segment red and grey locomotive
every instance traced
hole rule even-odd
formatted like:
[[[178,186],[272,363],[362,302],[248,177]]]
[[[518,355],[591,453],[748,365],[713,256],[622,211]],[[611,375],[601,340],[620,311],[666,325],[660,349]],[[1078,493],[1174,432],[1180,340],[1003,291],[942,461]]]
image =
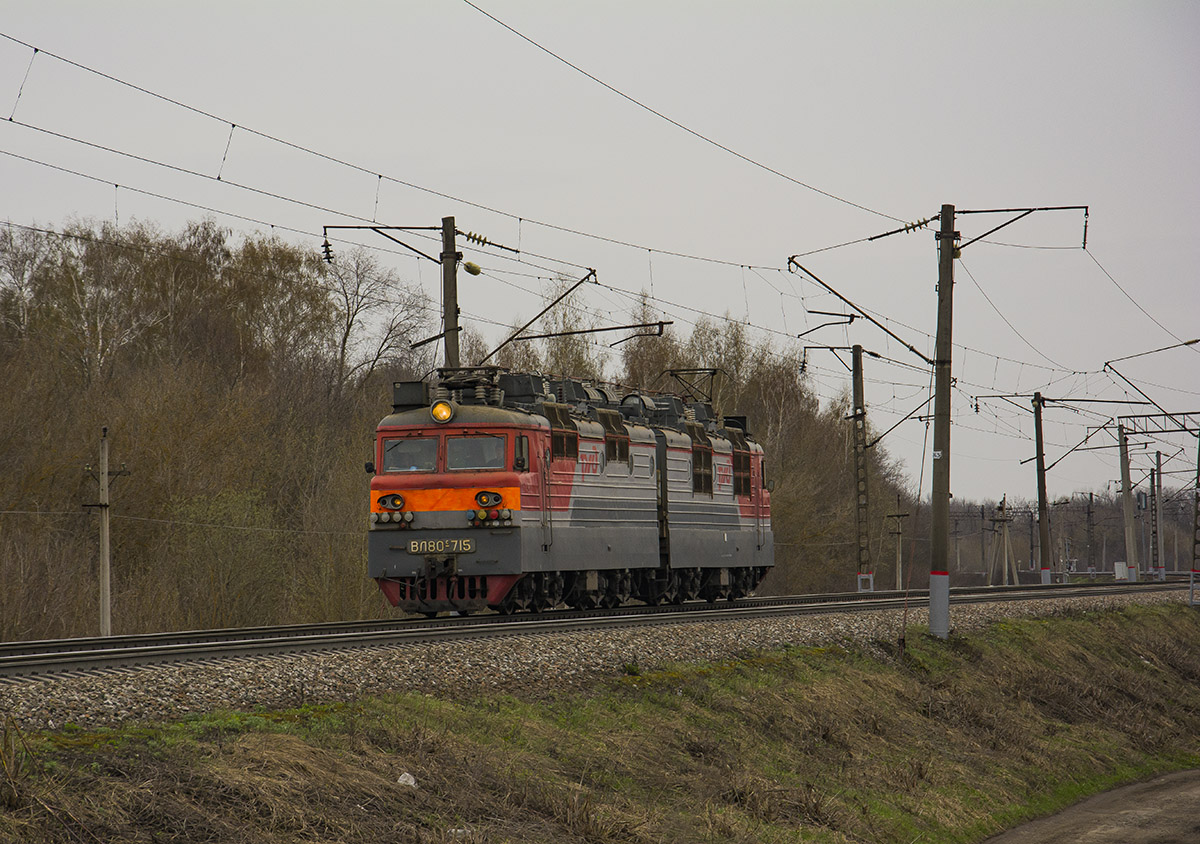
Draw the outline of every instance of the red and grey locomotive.
[[[411,612],[544,610],[563,604],[577,607],[616,606],[632,598],[651,603],[730,599],[750,594],[773,564],[770,499],[761,446],[750,437],[744,417],[716,418],[709,404],[666,395],[619,394],[612,388],[488,367],[439,370],[439,380],[395,383],[392,413],[378,425],[371,491],[368,570],[392,605]]]

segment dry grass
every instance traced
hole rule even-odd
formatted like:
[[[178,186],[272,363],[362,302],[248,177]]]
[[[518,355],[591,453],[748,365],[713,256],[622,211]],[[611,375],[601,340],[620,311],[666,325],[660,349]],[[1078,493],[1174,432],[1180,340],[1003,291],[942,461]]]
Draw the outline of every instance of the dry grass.
[[[1179,608],[1129,611],[1088,618],[1009,622],[970,640],[936,644],[910,633],[907,654],[883,660],[858,652],[831,650],[767,654],[731,663],[625,675],[557,700],[543,689],[527,694],[454,701],[414,695],[256,715],[227,713],[161,727],[133,728],[114,734],[60,734],[31,737],[26,748],[10,730],[1,746],[0,841],[404,842],[848,842],[975,841],[1032,812],[1050,810],[1094,791],[1160,770],[1200,764],[1200,658],[1186,645],[1200,634],[1197,614]],[[405,772],[416,778],[417,788],[397,782]]]

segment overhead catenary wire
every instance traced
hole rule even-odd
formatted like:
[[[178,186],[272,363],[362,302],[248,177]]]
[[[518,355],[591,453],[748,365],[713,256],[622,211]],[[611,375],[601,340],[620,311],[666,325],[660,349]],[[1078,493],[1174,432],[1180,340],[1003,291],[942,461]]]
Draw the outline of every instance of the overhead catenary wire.
[[[700,140],[725,152],[745,162],[799,186],[844,204],[869,213],[899,222],[903,221],[891,215],[852,201],[836,194],[813,186],[735,150],[689,127],[616,88],[551,50],[485,10],[470,0],[463,0],[466,4],[516,36],[618,96]]]
[[[108,152],[172,170],[188,175],[214,181],[220,181],[215,177],[193,170],[113,148],[98,144],[71,136],[23,123],[15,120],[15,124],[41,132],[46,132],[62,139],[72,141]],[[341,211],[274,192],[224,179],[222,183],[271,198],[336,215],[339,215],[365,222],[372,222],[350,212]],[[163,200],[175,202],[212,213],[222,214],[246,221],[303,234],[310,235],[310,233],[259,220],[242,215],[178,199],[154,192],[122,185],[128,190]],[[0,150],[1,153],[29,162],[44,166],[84,178],[108,184],[112,182],[67,168],[41,161],[4,150]],[[932,335],[881,314],[869,308],[860,308],[864,315],[870,314],[918,332],[931,339]],[[789,275],[781,268],[741,264],[729,261],[714,261],[718,263],[756,270],[767,270],[783,273],[785,278]],[[1027,363],[956,343],[955,346],[986,356],[1014,363],[1026,364]],[[501,253],[492,253],[485,251],[483,252],[504,260],[514,260],[552,272],[551,268],[534,264],[523,258],[517,258]],[[525,253],[544,260],[548,260],[586,270],[584,265],[548,256]],[[695,257],[657,250],[648,251],[657,251],[661,254],[678,254],[684,257]],[[793,292],[792,296],[803,303],[803,297]],[[761,329],[778,333],[782,333],[771,329]],[[1076,372],[1072,370],[1060,369],[1059,371]],[[1041,365],[1029,363],[1028,365],[1036,367]],[[911,344],[904,344],[912,351]],[[395,250],[379,250],[389,252],[395,252]],[[884,331],[892,333],[885,326]],[[430,236],[429,240],[437,240]],[[418,232],[413,234],[420,236]],[[1051,367],[1041,367],[1047,369]]]
[[[1084,250],[1088,256],[1103,273],[1117,288],[1139,311],[1153,322],[1162,330],[1181,344],[1188,345],[1195,353],[1200,353],[1200,349],[1190,343],[1170,330],[1144,308],[1116,279],[1099,261],[1091,251],[1085,248]]]
[[[377,171],[316,150],[312,148],[251,127],[152,90],[150,88],[132,83],[113,75],[47,50],[5,33],[0,33],[1,37],[31,50],[30,64],[26,69],[25,78],[27,79],[36,56],[43,55],[117,84],[231,127],[226,146],[226,153],[234,128],[258,136],[264,139],[322,159],[373,176],[377,182],[376,202],[378,198],[378,184],[386,180],[411,188],[513,219],[520,225],[526,222],[552,229],[619,245],[637,248],[645,248],[649,253],[656,252],[662,254],[695,260],[705,261],[732,266],[751,266],[766,271],[784,272],[780,268],[748,264],[744,262],[719,259],[677,251],[648,247],[617,239],[597,235],[593,233],[532,219],[460,197],[438,191],[392,176],[388,176]],[[975,352],[979,354],[1014,363],[1026,363],[956,343],[955,346]],[[1089,251],[1089,256],[1127,297],[1145,313],[1144,309],[1124,290]],[[897,320],[872,312],[886,320],[907,328],[913,328]],[[241,219],[248,219],[243,216],[207,208],[214,213],[226,214]],[[847,245],[869,239],[861,238],[831,247]],[[879,215],[900,222],[900,219],[883,214]],[[1025,246],[1021,244],[1000,244],[996,245]],[[205,208],[192,202],[192,207]],[[1026,209],[1010,209],[1014,211],[1022,211]],[[15,115],[16,102],[14,104],[13,115]],[[930,337],[927,332],[919,332]],[[1039,364],[1028,364],[1033,367]],[[1154,318],[1147,313],[1147,317]],[[983,242],[996,243],[984,240]]]
[[[1001,360],[1001,359],[1015,363],[1020,363],[1024,364],[1026,362],[1016,361],[1010,358],[1001,358],[996,356],[989,352],[984,352],[980,350],[972,350],[977,351],[981,354],[986,355],[997,358],[997,360]],[[790,293],[790,294],[784,291],[776,291],[780,293],[781,297],[790,295],[794,298],[801,298],[794,293]],[[760,275],[760,278],[769,286],[773,288],[775,287],[767,279],[756,271],[755,270],[755,274]],[[727,262],[720,262],[725,263],[731,266],[749,266],[738,262],[731,261]],[[123,203],[126,207],[125,209],[126,213],[126,217],[128,217],[128,197],[124,197],[124,201]],[[258,221],[259,224],[264,225],[269,225],[273,228],[277,228],[277,224],[271,223],[267,223],[262,221]],[[772,270],[776,272],[780,272],[779,268],[771,267],[761,267],[764,271],[768,269]],[[481,321],[490,323],[495,325],[499,325],[501,324],[481,317]],[[227,214],[230,212],[218,211],[214,209],[209,209],[216,213],[223,214]],[[748,322],[747,320],[746,324],[756,329],[761,327]],[[664,252],[664,250],[658,250],[647,248],[647,251],[651,253],[655,251]],[[782,334],[782,336],[789,336],[787,331],[782,332],[774,332],[777,334]],[[228,154],[229,144],[229,139],[227,139],[226,149],[226,153]],[[299,231],[294,229],[287,229],[286,227],[278,226],[280,228],[286,230],[295,231]],[[679,254],[683,257],[698,257],[696,256],[692,256],[684,255],[681,253],[674,253]],[[379,175],[378,181],[382,181],[384,177]],[[528,293],[529,292],[534,295],[534,291],[526,289]],[[885,317],[881,317],[886,321],[887,321],[891,318]],[[220,175],[220,171],[218,171],[217,177],[219,181]],[[719,319],[721,318],[714,315],[709,315],[715,318]],[[969,348],[967,347],[963,347],[959,344],[955,344],[961,348]],[[232,136],[232,127],[230,133],[230,139]],[[874,382],[877,383],[891,383],[889,382]],[[378,193],[376,199],[376,205],[378,200]],[[535,276],[538,278],[544,278],[541,276]],[[495,272],[502,272],[500,269]],[[1049,370],[1051,368],[1047,367],[1045,369]],[[250,219],[244,217],[241,219]],[[35,89],[31,88],[31,92]],[[230,124],[231,127],[235,124]],[[193,207],[199,207],[194,205],[193,205]],[[31,59],[31,65],[32,63],[32,57]],[[390,251],[389,249],[384,251]],[[176,200],[170,200],[173,201],[178,201]],[[793,285],[793,290],[795,289]],[[1008,374],[1011,375],[1011,372]],[[1029,364],[1032,366],[1033,364]],[[27,74],[28,76],[28,69]]]
[[[964,261],[960,257],[959,265],[966,273],[974,285],[979,291],[992,309],[1013,332],[1020,339],[1033,351],[1038,355],[1056,367],[1064,371],[1070,369],[1054,360],[1044,353],[1025,337],[999,308],[979,283]]]
[[[78,69],[226,126],[235,126],[239,130],[265,140],[372,177],[378,182],[388,182],[513,220],[519,227],[526,223],[544,228],[615,245],[696,261],[729,266],[751,265],[744,261],[729,260],[668,249],[652,247],[567,226],[557,224],[508,211],[387,174],[278,136],[174,98],[34,45],[1,31],[0,37]],[[760,269],[779,271],[779,268],[753,264]],[[42,128],[26,124],[20,124],[38,130]],[[366,221],[365,217],[346,215]]]
[[[304,234],[311,234],[295,229],[290,229],[287,227],[261,220],[256,220],[247,216],[236,214],[196,203],[192,203],[162,194],[157,194],[153,192],[140,190],[136,188],[132,188],[114,183],[114,188],[117,189],[124,187],[129,190],[169,201],[179,202],[190,207],[198,208],[213,213],[221,214],[261,225],[268,225],[273,229],[278,228]],[[261,190],[248,185],[241,185],[227,181],[224,183],[229,184],[249,190],[263,193],[265,195],[288,202],[294,202],[327,211],[333,213],[345,213],[343,212],[338,212],[310,203],[306,203],[301,200],[296,199],[272,192]],[[188,171],[187,168],[182,168],[162,162],[155,162],[149,159],[130,154],[123,151],[100,146],[100,148],[119,154],[141,159],[149,163],[159,164],[165,166],[202,177],[216,180],[216,178],[196,171]],[[774,290],[785,296],[790,295],[785,291],[780,291],[765,278],[758,270],[771,270],[777,272],[782,272],[780,268],[760,266],[756,267],[748,265],[730,261],[728,262],[721,262],[733,266],[748,267],[755,270],[755,274],[757,275]],[[86,178],[90,178],[97,181],[108,183],[107,180],[100,179],[83,173],[43,162],[39,162],[30,158],[10,153],[14,157],[51,167],[78,176]],[[994,358],[998,361],[1003,360],[1025,366],[1027,362],[1017,360],[996,355],[993,353],[956,344],[960,347],[974,352],[983,355]],[[762,331],[787,336],[786,333],[766,328],[744,321],[743,323]],[[725,319],[725,318],[696,309],[688,309],[702,315],[717,319]],[[501,323],[483,317],[480,321],[496,325],[501,325]],[[905,324],[897,320],[892,320],[888,316],[880,315],[882,319],[895,322],[896,324],[903,325]],[[19,121],[13,121],[20,125],[24,125],[37,131],[41,131],[40,127],[29,127],[29,124],[24,124]],[[794,292],[791,295],[803,302],[803,297]],[[88,145],[97,146],[90,142],[79,139],[74,139]],[[1077,371],[1060,369],[1056,371],[1071,372],[1079,372]],[[648,252],[652,253],[654,251],[664,252],[664,250],[654,250],[648,248]],[[549,258],[547,259],[560,263],[560,259]],[[913,329],[928,337],[927,332],[920,332],[919,329]],[[357,219],[366,219],[353,215],[345,215],[354,217]],[[675,307],[688,307],[678,305],[674,303],[670,303]],[[69,139],[69,136],[62,136],[61,133],[52,133],[65,137]],[[551,268],[543,267],[547,271],[552,271]],[[497,257],[505,258],[508,256],[498,255]],[[1028,364],[1037,368],[1038,364]],[[569,265],[573,262],[561,262]],[[1052,367],[1041,367],[1050,370]],[[694,256],[689,256],[683,255],[683,257],[696,257]],[[523,263],[531,263],[524,260]],[[393,250],[381,250],[384,251],[395,251]]]

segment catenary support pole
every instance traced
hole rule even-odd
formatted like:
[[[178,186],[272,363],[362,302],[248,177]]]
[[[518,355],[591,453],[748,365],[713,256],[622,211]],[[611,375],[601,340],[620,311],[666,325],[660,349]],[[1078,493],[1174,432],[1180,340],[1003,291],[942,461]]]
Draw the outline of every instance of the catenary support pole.
[[[1039,534],[1041,573],[1041,583],[1045,585],[1051,583],[1051,554],[1049,518],[1047,498],[1042,419],[1042,410],[1043,400],[1040,392],[1035,392],[1033,400],[1035,427]]]
[[[874,573],[870,557],[868,515],[868,486],[866,444],[866,412],[863,374],[862,345],[854,344],[852,350],[853,406],[851,416],[853,428],[853,443],[855,458],[856,486],[856,506],[858,557],[857,591],[874,591]]]
[[[931,635],[943,639],[949,636],[949,573],[948,546],[949,542],[951,377],[954,264],[958,249],[954,205],[943,204],[940,216],[940,229],[937,235],[939,251],[938,302],[934,368],[935,375],[934,430],[931,507],[931,534],[929,627]]]
[[[455,218],[451,216],[442,218],[442,235],[443,249],[441,256],[443,295],[444,365],[449,368],[456,368],[460,367],[459,344],[457,278],[457,264],[461,256],[456,247],[456,237]]]
[[[1126,560],[1124,573],[1120,570],[1120,566],[1114,564],[1115,579],[1136,581],[1139,568],[1138,561],[1138,543],[1135,508],[1131,478],[1127,436],[1123,425],[1118,423],[1118,433],[1124,524]]]

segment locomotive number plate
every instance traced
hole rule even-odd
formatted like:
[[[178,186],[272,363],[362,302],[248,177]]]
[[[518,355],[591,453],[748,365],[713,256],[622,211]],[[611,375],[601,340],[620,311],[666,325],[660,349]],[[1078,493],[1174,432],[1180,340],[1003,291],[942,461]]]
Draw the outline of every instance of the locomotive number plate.
[[[407,551],[411,554],[421,554],[470,553],[475,552],[475,543],[473,538],[449,538],[445,539],[413,539],[408,544]]]

